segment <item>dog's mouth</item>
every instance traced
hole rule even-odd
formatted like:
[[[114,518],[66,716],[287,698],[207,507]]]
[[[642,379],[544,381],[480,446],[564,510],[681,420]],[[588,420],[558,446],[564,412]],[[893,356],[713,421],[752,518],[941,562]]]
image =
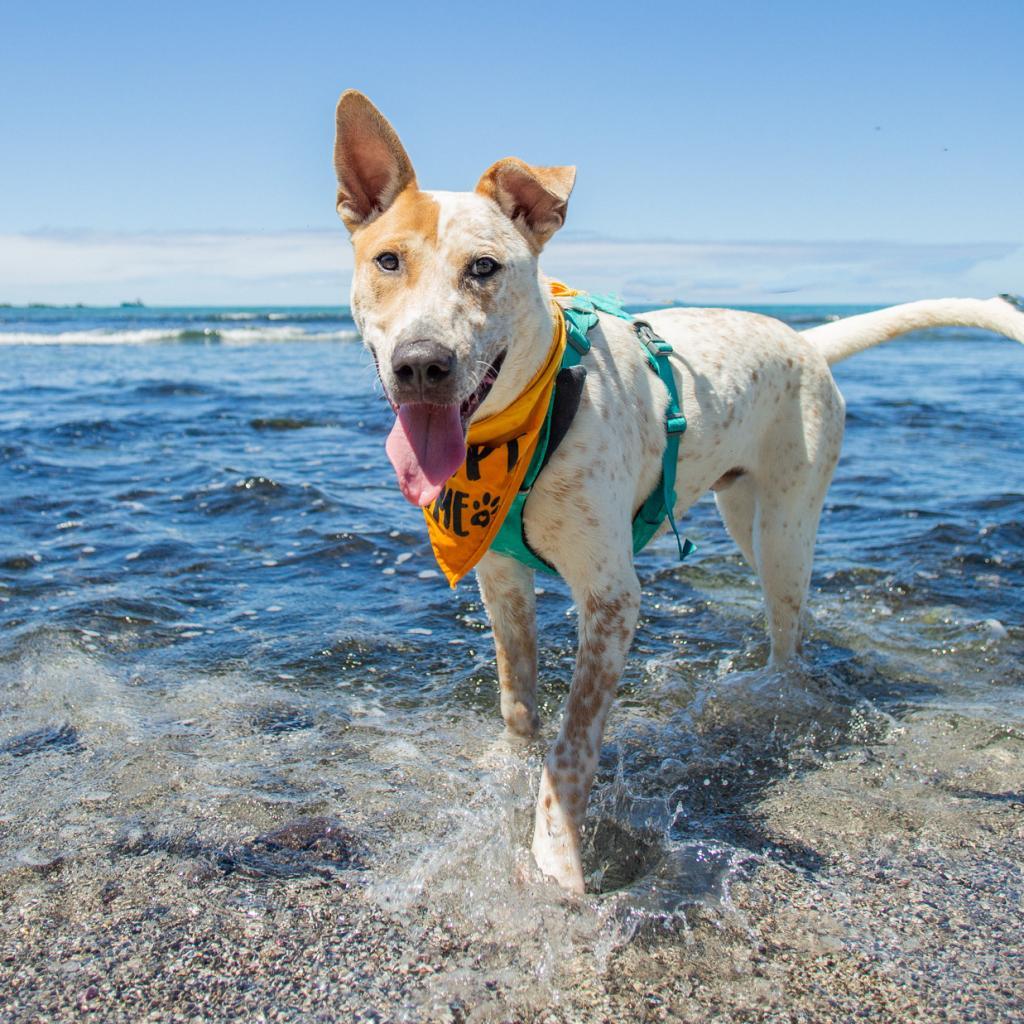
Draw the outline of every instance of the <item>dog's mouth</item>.
[[[460,406],[460,415],[464,430],[468,425],[469,421],[487,398],[497,379],[506,356],[506,351],[502,351],[494,361],[487,366],[476,389]]]
[[[489,395],[498,377],[505,358],[504,350],[494,361],[486,366],[475,389],[461,404],[438,405],[427,402],[412,402],[397,404],[388,396],[397,419],[386,443],[386,451],[395,469],[403,495],[413,504],[426,507],[437,498],[448,479],[459,469],[466,457],[466,434],[469,422]]]

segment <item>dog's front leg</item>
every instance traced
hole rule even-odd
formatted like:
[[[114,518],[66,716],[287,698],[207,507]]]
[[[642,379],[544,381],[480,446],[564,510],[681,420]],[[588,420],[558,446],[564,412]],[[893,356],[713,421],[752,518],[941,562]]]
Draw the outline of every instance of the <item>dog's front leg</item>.
[[[502,716],[510,732],[525,738],[531,738],[540,727],[536,707],[537,657],[536,612],[533,570],[508,557],[488,552],[476,567],[482,596],[493,628],[499,679]]]
[[[579,632],[576,665],[559,735],[548,751],[539,790],[532,850],[539,868],[568,890],[582,895],[584,887],[580,846],[580,831],[599,756],[605,721],[636,629],[640,603],[640,587],[630,561],[615,571],[607,563],[595,577],[592,566],[587,580],[570,581],[578,610]]]

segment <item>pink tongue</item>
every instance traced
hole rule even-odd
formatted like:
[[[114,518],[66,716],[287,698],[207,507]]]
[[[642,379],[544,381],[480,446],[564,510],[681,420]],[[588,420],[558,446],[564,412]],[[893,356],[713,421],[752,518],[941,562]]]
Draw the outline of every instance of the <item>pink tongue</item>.
[[[395,469],[402,492],[409,502],[421,506],[429,505],[439,494],[443,485],[462,464],[466,456],[466,441],[458,405],[441,406],[422,403],[411,403],[400,406],[395,424],[386,442],[386,451]]]

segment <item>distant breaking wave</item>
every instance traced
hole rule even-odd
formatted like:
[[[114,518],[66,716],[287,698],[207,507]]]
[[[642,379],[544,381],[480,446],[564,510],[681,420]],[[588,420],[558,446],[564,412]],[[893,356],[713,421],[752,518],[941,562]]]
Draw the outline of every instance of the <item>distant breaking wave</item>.
[[[0,346],[136,346],[152,344],[203,344],[240,345],[306,342],[345,343],[359,340],[349,309],[342,307],[270,307],[254,308],[125,306],[120,308],[43,306],[39,307],[0,307]],[[780,317],[798,329],[837,318],[837,307],[781,306],[762,310]],[[860,312],[864,309],[844,306],[841,313]]]
[[[248,344],[270,342],[305,342],[309,341],[342,342],[358,340],[358,334],[355,330],[310,331],[294,326],[272,327],[196,328],[151,327],[128,329],[112,329],[100,328],[54,332],[34,331],[0,331],[0,345],[138,345],[156,343],[179,342],[234,344]]]

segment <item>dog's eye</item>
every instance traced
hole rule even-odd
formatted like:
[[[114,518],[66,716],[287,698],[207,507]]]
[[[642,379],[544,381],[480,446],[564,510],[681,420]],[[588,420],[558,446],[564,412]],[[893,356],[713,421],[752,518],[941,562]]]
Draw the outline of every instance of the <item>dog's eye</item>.
[[[494,259],[487,256],[476,258],[470,266],[468,272],[471,277],[478,279],[485,279],[494,275],[502,266]]]
[[[375,263],[382,271],[389,272],[393,272],[398,270],[400,265],[399,257],[394,252],[386,251],[375,257]]]

